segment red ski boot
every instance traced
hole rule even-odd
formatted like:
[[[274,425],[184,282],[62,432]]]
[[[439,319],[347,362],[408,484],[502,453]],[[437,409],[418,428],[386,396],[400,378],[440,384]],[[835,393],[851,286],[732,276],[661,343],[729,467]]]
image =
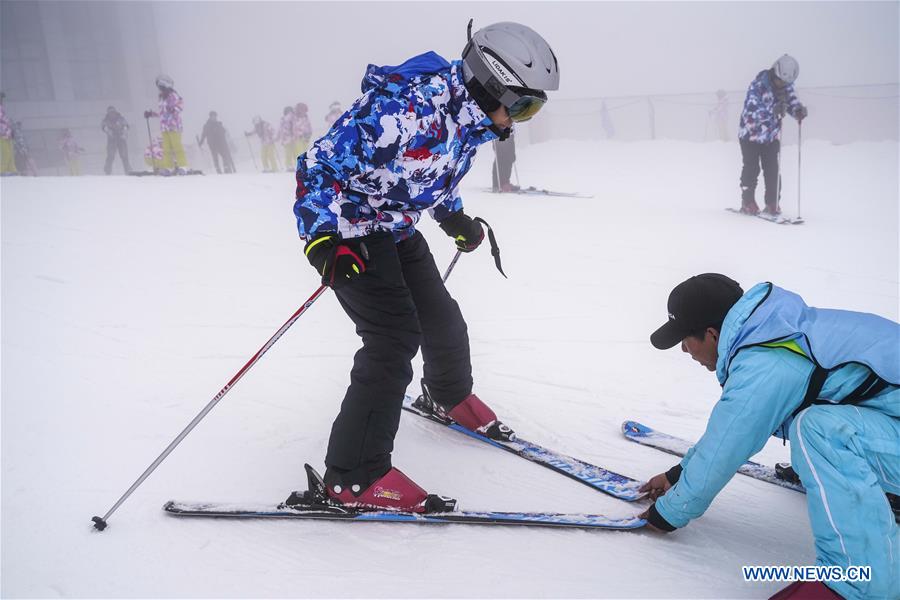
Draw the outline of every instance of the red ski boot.
[[[793,583],[775,594],[768,600],[842,600],[843,597],[835,592],[822,582],[799,581]]]
[[[447,416],[462,426],[492,439],[501,440],[513,440],[515,434],[510,428],[498,420],[494,411],[480,400],[477,395],[471,394],[449,411]]]
[[[455,511],[457,501],[442,496],[430,495],[398,469],[392,467],[388,472],[364,489],[358,484],[352,484],[347,487],[335,482],[326,483],[326,492],[328,499],[343,506],[367,510],[384,510],[421,513]]]

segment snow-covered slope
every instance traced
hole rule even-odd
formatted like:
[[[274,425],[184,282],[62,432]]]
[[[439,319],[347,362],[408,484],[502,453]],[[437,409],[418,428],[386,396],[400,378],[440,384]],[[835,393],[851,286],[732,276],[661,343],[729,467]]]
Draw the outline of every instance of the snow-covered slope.
[[[746,564],[812,564],[814,553],[803,495],[742,477],[734,478],[704,517],[676,534],[386,525],[175,520],[159,510],[166,499],[276,502],[304,484],[302,463],[321,464],[330,427],[346,385],[358,338],[329,292],[294,326],[112,518],[106,533],[92,532],[90,516],[104,513],[152,460],[318,285],[295,234],[292,175],[240,174],[172,179],[109,177],[3,179],[2,190],[2,596],[51,597],[767,597],[780,585],[743,583],[739,567]],[[509,280],[498,276],[486,248],[462,258],[448,284],[469,322],[477,393],[527,438],[642,479],[672,466],[674,458],[623,440],[618,425],[628,417],[686,438],[698,438],[719,390],[714,377],[676,349],[664,353],[651,348],[647,336],[666,318],[665,301],[671,287],[695,272],[724,271],[746,286],[767,279],[799,292],[813,305],[865,310],[898,319],[898,155],[896,143],[803,146],[803,226],[778,226],[723,211],[737,202],[740,159],[736,144],[555,142],[519,149],[518,171],[524,184],[594,193],[593,200],[490,195],[477,191],[489,181],[490,157],[484,156],[465,182],[466,212],[484,217],[496,230]],[[394,462],[430,491],[457,496],[465,508],[630,514],[639,509],[503,453],[404,415]],[[421,226],[441,268],[452,258],[451,241],[426,216]],[[795,213],[796,147],[787,147],[784,159],[784,209]],[[789,450],[773,440],[756,459],[768,463],[788,459]]]

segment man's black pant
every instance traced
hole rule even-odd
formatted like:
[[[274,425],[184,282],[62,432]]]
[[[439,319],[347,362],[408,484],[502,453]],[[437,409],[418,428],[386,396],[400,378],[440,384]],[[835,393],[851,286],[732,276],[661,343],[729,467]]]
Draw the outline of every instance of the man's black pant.
[[[742,200],[746,203],[755,200],[755,192],[761,165],[765,186],[765,199],[766,209],[770,212],[775,213],[779,212],[780,188],[779,160],[780,144],[779,139],[769,143],[757,143],[741,139],[740,144],[743,161],[743,166],[741,176]]]
[[[104,171],[108,176],[112,171],[112,167],[117,151],[120,156],[123,164],[124,172],[127,174],[131,172],[126,141],[124,137],[115,138],[117,137],[108,136],[107,145],[107,153]]]
[[[446,290],[424,237],[417,231],[411,238],[396,244],[390,233],[379,233],[362,238],[369,253],[369,267],[362,276],[334,291],[338,301],[355,324],[364,346],[356,353],[350,377],[351,381],[332,429],[325,463],[332,475],[339,474],[346,486],[353,482],[366,487],[390,469],[393,441],[399,426],[402,402],[413,373],[411,363],[421,343],[424,362],[424,377],[433,399],[449,410],[471,394],[472,380],[467,327],[457,304]]]
[[[227,145],[221,146],[215,146],[210,143],[210,150],[217,173],[221,174],[222,172],[219,161],[219,157],[221,156],[224,168],[226,173],[235,173],[235,167],[231,155]]]

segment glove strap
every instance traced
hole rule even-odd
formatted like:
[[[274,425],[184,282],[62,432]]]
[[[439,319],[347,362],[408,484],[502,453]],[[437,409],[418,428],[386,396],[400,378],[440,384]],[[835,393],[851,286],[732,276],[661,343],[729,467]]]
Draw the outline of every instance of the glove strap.
[[[506,278],[508,278],[502,268],[500,256],[500,251],[493,231],[490,225],[485,220],[480,217],[475,217],[474,220],[484,225],[488,231],[488,237],[491,248],[491,253],[494,258],[496,267],[501,274]]]

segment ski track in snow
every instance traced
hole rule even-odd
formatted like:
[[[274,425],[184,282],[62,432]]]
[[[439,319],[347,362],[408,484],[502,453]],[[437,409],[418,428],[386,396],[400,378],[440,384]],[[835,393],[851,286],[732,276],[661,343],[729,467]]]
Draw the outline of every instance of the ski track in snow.
[[[273,504],[305,484],[304,461],[319,467],[359,340],[330,292],[311,308],[112,517],[107,532],[92,532],[89,518],[104,511],[319,284],[296,237],[291,175],[245,174],[167,179],[92,176],[2,179],[2,593],[4,597],[619,597],[761,598],[783,586],[742,582],[741,565],[812,564],[815,559],[803,495],[736,475],[703,517],[669,537],[646,532],[558,531],[520,528],[173,519],[160,511],[166,499]],[[469,322],[476,392],[526,439],[641,480],[671,467],[675,457],[624,440],[619,423],[630,418],[688,440],[699,438],[719,391],[715,378],[676,349],[663,353],[650,347],[648,334],[664,320],[668,290],[691,274],[708,271],[728,272],[746,287],[767,279],[799,292],[813,305],[863,310],[898,319],[898,155],[896,142],[832,145],[814,141],[804,144],[804,226],[784,227],[733,216],[722,209],[738,203],[739,157],[734,144],[673,142],[587,143],[559,141],[519,149],[517,168],[526,185],[594,193],[594,200],[495,195],[478,192],[490,176],[490,157],[479,158],[461,190],[468,213],[486,218],[495,227],[509,280],[498,276],[486,247],[461,259],[447,284]],[[395,445],[395,463],[429,491],[458,497],[463,508],[632,515],[647,505],[616,500],[514,456],[406,414]],[[453,258],[453,245],[426,215],[420,224],[441,270]],[[785,148],[783,209],[794,211],[795,147]],[[536,235],[536,216],[566,230],[558,247]],[[789,459],[789,450],[773,439],[753,460],[768,464]],[[418,393],[419,359],[409,393]]]

